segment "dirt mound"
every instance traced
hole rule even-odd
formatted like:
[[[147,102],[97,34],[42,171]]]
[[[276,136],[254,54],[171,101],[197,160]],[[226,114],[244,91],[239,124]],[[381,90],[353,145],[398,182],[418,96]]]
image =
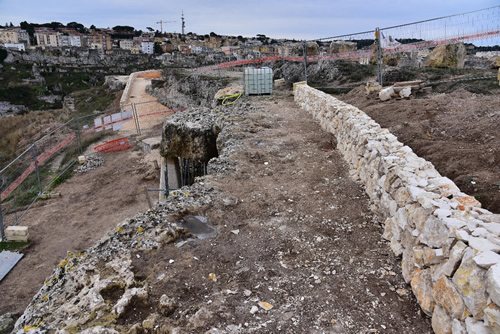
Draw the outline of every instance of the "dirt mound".
[[[464,88],[458,89],[449,94],[428,94],[407,100],[399,99],[381,102],[376,93],[367,94],[362,86],[337,97],[346,102],[355,105],[369,115],[382,126],[388,128],[400,141],[409,146],[420,156],[433,163],[439,172],[453,180],[463,192],[476,197],[486,209],[500,214],[500,138],[498,128],[500,121],[500,95],[485,95],[472,93]]]

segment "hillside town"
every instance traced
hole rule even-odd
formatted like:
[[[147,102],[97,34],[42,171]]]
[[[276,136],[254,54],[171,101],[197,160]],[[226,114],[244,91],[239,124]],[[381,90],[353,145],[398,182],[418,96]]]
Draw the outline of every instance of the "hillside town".
[[[159,31],[149,27],[147,31],[136,30],[132,27],[126,26],[117,26],[113,28],[97,28],[93,26],[86,28],[81,24],[74,22],[69,23],[65,26],[58,22],[34,26],[24,22],[19,26],[7,25],[0,29],[0,45],[7,49],[23,51],[52,48],[74,48],[98,50],[102,54],[126,53],[133,54],[167,54],[178,53],[186,55],[222,53],[227,56],[233,56],[239,59],[247,59],[255,57],[278,55],[287,56],[291,54],[294,47],[299,43],[294,40],[290,41],[272,39],[262,34],[249,38],[241,36],[222,36],[213,32],[201,36],[195,33],[171,33]],[[311,55],[317,55],[326,54],[329,46],[321,47],[321,45],[313,51],[307,51]]]

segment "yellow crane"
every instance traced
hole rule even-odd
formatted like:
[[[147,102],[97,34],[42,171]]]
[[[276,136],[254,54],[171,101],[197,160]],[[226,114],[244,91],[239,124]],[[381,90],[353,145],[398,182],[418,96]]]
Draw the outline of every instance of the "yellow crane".
[[[176,23],[176,21],[167,21],[161,20],[157,22],[156,23],[156,24],[160,24],[161,28],[160,33],[163,33],[163,24],[172,23]]]

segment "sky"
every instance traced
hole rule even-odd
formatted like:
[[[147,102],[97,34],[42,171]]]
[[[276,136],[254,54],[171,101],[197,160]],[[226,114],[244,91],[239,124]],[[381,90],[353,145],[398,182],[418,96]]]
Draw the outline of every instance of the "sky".
[[[348,34],[439,17],[471,11],[500,5],[500,0],[405,0],[401,1],[373,0],[369,1],[355,0],[306,0],[300,1],[286,0],[249,0],[245,1],[179,0],[39,0],[0,0],[0,25],[11,22],[16,25],[23,21],[34,23],[43,23],[56,21],[65,24],[75,21],[87,27],[91,25],[104,28],[120,25],[127,25],[145,31],[147,26],[160,31],[159,21],[177,21],[163,26],[163,31],[174,32],[181,32],[181,13],[184,12],[186,26],[185,31],[204,35],[214,32],[220,35],[241,35],[245,37],[253,37],[260,33],[275,38],[313,39]],[[495,11],[500,15],[500,9]]]

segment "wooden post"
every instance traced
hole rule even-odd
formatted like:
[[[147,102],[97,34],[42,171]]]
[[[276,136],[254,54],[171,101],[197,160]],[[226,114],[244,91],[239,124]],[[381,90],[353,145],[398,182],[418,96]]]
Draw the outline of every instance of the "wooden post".
[[[143,188],[143,190],[145,194],[149,207],[150,210],[152,208],[152,204],[151,199],[149,195],[148,190],[146,185],[144,185]]]

